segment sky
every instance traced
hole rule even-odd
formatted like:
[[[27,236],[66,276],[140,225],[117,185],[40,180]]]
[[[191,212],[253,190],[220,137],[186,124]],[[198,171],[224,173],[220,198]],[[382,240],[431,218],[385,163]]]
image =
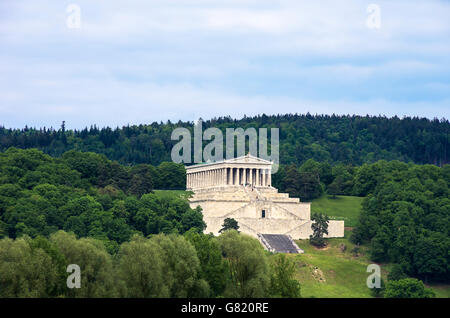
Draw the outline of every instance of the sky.
[[[262,114],[297,113],[417,116],[431,118],[450,118],[450,1],[416,0],[365,1],[237,0],[95,0],[47,1],[1,0],[0,5],[0,126],[15,128],[30,127],[59,127],[64,119],[67,128],[81,128],[95,124],[100,127],[150,123],[156,121],[191,121],[229,115],[234,118]]]

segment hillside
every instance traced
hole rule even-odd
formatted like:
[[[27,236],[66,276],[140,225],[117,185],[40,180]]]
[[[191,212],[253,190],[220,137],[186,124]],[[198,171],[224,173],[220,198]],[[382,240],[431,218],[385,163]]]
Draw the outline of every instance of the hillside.
[[[357,165],[374,162],[378,160],[397,160],[422,164],[428,163],[442,166],[450,161],[450,142],[449,138],[450,124],[448,120],[430,120],[425,118],[407,117],[401,119],[397,117],[389,118],[382,116],[349,116],[297,114],[289,114],[268,116],[264,115],[234,119],[227,117],[203,121],[203,130],[212,127],[220,128],[224,134],[226,128],[255,128],[279,128],[280,148],[280,162],[284,164],[301,164],[309,159],[332,164],[339,163]],[[177,141],[171,141],[172,131],[178,127],[185,127],[192,131],[193,122],[181,122],[173,123],[165,122],[113,128],[109,127],[99,128],[95,126],[76,130],[67,130],[64,121],[59,129],[41,127],[37,128],[12,129],[2,128],[0,123],[0,151],[13,146],[20,148],[37,148],[53,156],[59,156],[69,150],[89,151],[104,154],[110,159],[125,164],[147,163],[157,165],[164,161],[170,161],[172,147]]]
[[[367,244],[360,245],[359,250],[356,254],[354,250],[355,245],[349,239],[351,231],[345,231],[345,238],[327,239],[329,245],[323,249],[318,249],[310,245],[308,240],[300,240],[296,243],[304,250],[306,254],[292,255],[298,265],[297,278],[302,286],[302,297],[372,297],[370,291],[366,286],[366,278],[370,274],[366,272],[367,266],[372,263],[368,255],[368,248]],[[332,219],[345,220],[345,227],[356,227],[361,208],[361,202],[365,198],[349,196],[336,196],[336,199],[325,195],[312,201],[311,209],[313,213],[321,212],[326,214]],[[435,291],[436,297],[450,298],[450,284],[432,283],[427,285]],[[387,275],[392,268],[393,263],[380,263],[382,271],[382,278],[386,281]],[[340,248],[343,243],[346,248],[344,252]]]
[[[360,246],[358,254],[353,251],[355,245],[349,241],[349,231],[346,231],[345,238],[338,238],[328,239],[328,246],[323,249],[318,249],[309,244],[309,240],[298,240],[297,243],[305,252],[304,254],[290,255],[288,256],[294,259],[298,266],[296,277],[301,284],[302,297],[329,298],[368,298],[373,297],[370,290],[366,285],[366,280],[369,274],[366,271],[368,265],[374,263],[368,257],[367,253],[368,249],[365,245]],[[450,298],[450,285],[446,284],[427,284],[427,286],[432,288],[438,298]],[[393,264],[379,264],[381,267],[383,280],[387,282],[387,276]],[[343,243],[347,247],[343,253],[340,248]]]

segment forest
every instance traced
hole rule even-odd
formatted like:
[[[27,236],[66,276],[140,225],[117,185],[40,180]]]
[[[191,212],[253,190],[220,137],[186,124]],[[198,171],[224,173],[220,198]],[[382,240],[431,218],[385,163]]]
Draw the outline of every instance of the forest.
[[[322,162],[358,165],[375,162],[379,160],[397,160],[422,164],[432,164],[440,166],[450,162],[450,125],[448,120],[429,119],[414,117],[405,117],[401,119],[397,117],[388,118],[383,116],[351,116],[296,114],[247,117],[238,120],[227,117],[203,121],[204,130],[210,127],[220,128],[224,133],[226,128],[280,128],[280,162],[284,164],[301,164],[310,159]],[[5,150],[10,147],[25,148],[37,148],[53,156],[59,156],[69,150],[73,150],[103,154],[110,159],[126,165],[143,163],[157,165],[165,161],[171,161],[170,155],[172,147],[177,142],[171,140],[171,132],[177,127],[193,128],[193,122],[181,122],[173,123],[168,121],[164,123],[153,123],[145,125],[136,125],[111,128],[107,127],[100,128],[95,126],[83,129],[67,130],[65,122],[58,128],[37,128],[11,129],[0,126],[0,150]]]
[[[131,167],[126,167],[107,159],[102,155],[69,151],[65,153],[59,158],[53,158],[36,149],[24,150],[12,148],[0,154],[0,235],[14,238],[25,234],[34,237],[38,235],[48,236],[57,230],[73,231],[79,238],[88,236],[106,240],[112,249],[116,249],[119,244],[130,239],[133,233],[139,232],[144,235],[161,233],[183,233],[189,229],[196,228],[201,231],[204,227],[200,210],[190,209],[188,202],[177,196],[166,192],[151,193],[155,184],[158,188],[179,188],[185,186],[185,171],[183,166],[173,163],[163,163],[156,167],[144,164]]]

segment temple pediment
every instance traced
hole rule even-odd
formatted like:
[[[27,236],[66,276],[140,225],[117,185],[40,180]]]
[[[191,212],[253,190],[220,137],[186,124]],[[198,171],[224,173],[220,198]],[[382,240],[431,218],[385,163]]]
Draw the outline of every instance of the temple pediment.
[[[241,164],[239,163],[246,164],[266,164],[270,165],[273,163],[272,162],[267,160],[250,155],[245,155],[247,156],[243,156],[231,159],[228,159],[223,162],[228,163],[234,163]]]

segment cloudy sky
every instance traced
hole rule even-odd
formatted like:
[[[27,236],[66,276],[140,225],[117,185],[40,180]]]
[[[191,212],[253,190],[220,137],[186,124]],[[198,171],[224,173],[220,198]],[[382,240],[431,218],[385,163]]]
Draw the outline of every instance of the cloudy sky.
[[[61,1],[1,0],[0,5],[0,125],[11,127],[35,126],[58,127],[63,119],[69,128],[80,128],[91,124],[115,126],[171,120],[191,120],[229,115],[240,118],[244,115],[290,113],[398,115],[450,118],[450,1],[376,1],[222,0],[83,0]],[[81,22],[77,26],[78,9]]]

